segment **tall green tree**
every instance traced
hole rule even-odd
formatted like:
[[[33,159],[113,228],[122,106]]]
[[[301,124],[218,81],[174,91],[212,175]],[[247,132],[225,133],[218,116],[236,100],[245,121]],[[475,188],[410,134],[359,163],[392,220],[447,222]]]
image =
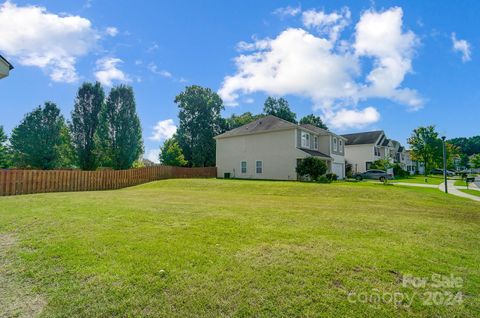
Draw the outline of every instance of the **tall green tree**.
[[[477,153],[480,153],[480,136],[471,136],[473,137],[465,138],[467,137],[454,138],[450,140],[447,142],[456,146],[460,149],[460,152],[468,156],[470,156]]]
[[[179,108],[179,126],[177,132],[177,139],[185,158],[191,166],[203,167],[215,165],[215,140],[212,138],[222,132],[223,128],[223,120],[220,114],[224,108],[222,99],[218,95],[210,89],[194,85],[188,87],[175,98],[175,102]]]
[[[71,147],[68,127],[59,109],[54,103],[46,102],[43,108],[40,106],[30,113],[27,114],[22,121],[13,131],[10,140],[12,151],[14,166],[23,168],[52,169],[63,167],[71,166]]]
[[[231,117],[230,117],[226,119],[227,129],[228,130],[234,129],[254,121],[264,116],[263,114],[255,115],[254,115],[250,112],[245,112],[244,114],[238,115],[232,114]]]
[[[293,123],[296,123],[296,114],[290,110],[290,106],[287,100],[283,98],[275,99],[277,98],[268,97],[264,103],[264,107],[263,111],[265,115],[272,115]]]
[[[104,103],[105,96],[101,83],[97,82],[95,84],[89,83],[83,83],[79,89],[75,100],[74,109],[72,113],[71,129],[73,142],[75,149],[79,166],[84,170],[95,170],[98,164],[95,151],[95,134],[99,125],[99,116]]]
[[[301,118],[299,123],[302,124],[309,124],[317,127],[323,129],[328,130],[328,127],[324,124],[322,120],[319,116],[315,116],[314,114],[310,114]]]
[[[133,89],[125,85],[121,85],[111,89],[105,104],[100,113],[100,119],[95,141],[98,149],[97,152],[101,166],[106,167],[111,167],[115,169],[126,169],[131,168],[133,163],[138,160],[143,152],[142,132],[139,118],[136,111],[136,106]]]
[[[470,164],[472,168],[480,168],[480,154],[474,154],[476,155],[472,155],[472,157],[470,159]]]
[[[8,139],[7,136],[4,131],[3,126],[0,126],[0,169],[7,168],[9,168],[11,164],[10,151],[10,150],[7,143]]]
[[[438,134],[435,130],[435,126],[428,126],[424,127],[419,127],[413,130],[411,137],[408,140],[411,150],[412,159],[424,163],[425,169],[425,174],[428,174],[431,169],[438,165],[441,160],[443,156],[442,151],[442,142]]]
[[[175,137],[173,137],[166,140],[163,145],[160,149],[159,159],[161,164],[171,166],[186,166],[188,162],[187,162],[177,141]]]

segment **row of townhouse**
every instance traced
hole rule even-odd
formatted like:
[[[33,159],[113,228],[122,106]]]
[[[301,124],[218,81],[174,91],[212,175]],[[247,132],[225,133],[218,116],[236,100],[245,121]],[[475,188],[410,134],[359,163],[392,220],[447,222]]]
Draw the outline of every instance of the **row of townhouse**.
[[[343,135],[338,135],[330,131],[319,128],[312,125],[300,125],[289,122],[274,116],[269,115],[215,137],[216,141],[216,162],[218,177],[224,177],[256,179],[297,180],[296,166],[298,162],[304,158],[312,156],[325,161],[329,172],[335,173],[341,180],[346,176],[346,163],[351,164],[353,172],[364,172],[376,160],[383,158],[390,158],[392,162],[397,162],[406,170],[412,173],[418,169],[409,157],[409,152],[397,141],[388,139],[383,131],[377,131]]]

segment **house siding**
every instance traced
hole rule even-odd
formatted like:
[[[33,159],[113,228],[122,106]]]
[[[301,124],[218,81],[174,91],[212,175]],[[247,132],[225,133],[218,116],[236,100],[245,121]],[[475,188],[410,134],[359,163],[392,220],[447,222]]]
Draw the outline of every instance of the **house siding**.
[[[259,179],[286,180],[297,180],[297,175],[295,170],[298,159],[304,158],[309,155],[295,147],[298,140],[298,134],[297,129],[290,129],[290,130],[270,132],[217,139],[216,155],[217,167],[217,176],[222,179],[225,173],[230,173],[232,178]],[[263,173],[257,174],[255,170],[255,165],[256,161],[263,161]],[[241,161],[247,161],[247,173],[241,174]]]

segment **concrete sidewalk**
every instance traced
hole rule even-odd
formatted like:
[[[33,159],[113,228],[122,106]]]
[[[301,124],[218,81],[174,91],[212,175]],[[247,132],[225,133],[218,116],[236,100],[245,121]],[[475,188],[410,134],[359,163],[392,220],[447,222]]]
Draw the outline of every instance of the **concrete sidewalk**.
[[[452,194],[461,197],[468,198],[472,200],[480,202],[480,197],[478,196],[468,194],[461,191],[457,189],[458,188],[454,186],[455,180],[447,180],[448,192],[450,194]],[[443,192],[445,191],[445,187],[443,182],[442,184],[438,185],[439,190]]]
[[[439,186],[431,184],[412,183],[396,182],[395,182],[390,183],[396,185],[410,186],[417,187],[432,188],[436,188]]]

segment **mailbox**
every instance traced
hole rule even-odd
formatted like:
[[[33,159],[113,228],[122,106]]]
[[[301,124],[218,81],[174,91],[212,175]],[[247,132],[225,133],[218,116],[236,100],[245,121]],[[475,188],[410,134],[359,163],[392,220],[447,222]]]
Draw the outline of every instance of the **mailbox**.
[[[476,181],[475,180],[475,177],[467,177],[466,180],[467,183],[472,182]]]

